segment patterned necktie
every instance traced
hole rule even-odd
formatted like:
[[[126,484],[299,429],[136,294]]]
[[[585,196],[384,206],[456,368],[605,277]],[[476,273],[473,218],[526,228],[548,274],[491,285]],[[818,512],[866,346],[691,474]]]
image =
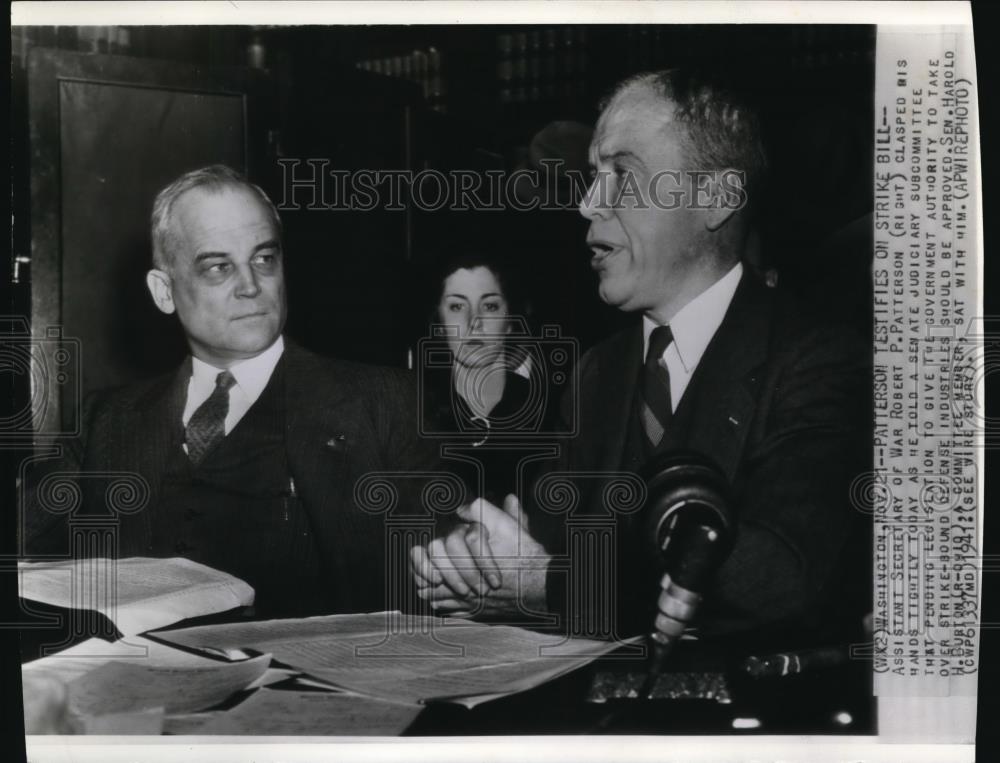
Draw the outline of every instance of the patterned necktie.
[[[229,389],[237,382],[232,374],[226,370],[219,373],[216,378],[216,386],[211,396],[200,405],[191,417],[186,428],[186,443],[190,460],[196,465],[200,463],[211,449],[225,437],[225,421],[229,408]]]
[[[652,447],[657,447],[660,442],[672,416],[672,410],[669,373],[665,365],[661,360],[664,352],[673,340],[671,329],[667,326],[659,326],[653,330],[650,336],[648,350],[641,383],[642,403],[640,414],[644,431]]]

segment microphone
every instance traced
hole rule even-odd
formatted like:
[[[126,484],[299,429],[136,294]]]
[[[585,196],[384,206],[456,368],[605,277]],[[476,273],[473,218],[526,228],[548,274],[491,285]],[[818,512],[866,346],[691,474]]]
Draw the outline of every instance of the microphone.
[[[694,613],[716,572],[728,556],[735,538],[735,526],[731,514],[728,483],[722,470],[706,456],[693,451],[670,451],[655,457],[641,469],[647,488],[642,538],[648,555],[659,570],[668,574],[670,579],[667,592]],[[675,622],[676,627],[666,632],[654,628],[649,638],[650,657],[647,678],[641,694],[649,696],[668,657],[684,630],[684,622]]]

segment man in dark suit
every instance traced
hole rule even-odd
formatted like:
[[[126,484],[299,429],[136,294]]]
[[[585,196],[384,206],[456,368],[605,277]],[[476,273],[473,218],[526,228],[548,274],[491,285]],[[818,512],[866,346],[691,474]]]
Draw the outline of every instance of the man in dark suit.
[[[65,444],[61,461],[42,463],[44,473],[78,474],[83,500],[73,519],[97,518],[110,512],[108,482],[125,474],[145,500],[137,511],[120,506],[110,547],[97,550],[97,555],[186,557],[243,578],[256,590],[256,614],[270,616],[380,610],[386,608],[385,516],[358,505],[354,487],[367,473],[426,468],[428,462],[417,440],[413,388],[403,373],[317,357],[283,338],[286,301],[280,219],[271,201],[260,189],[226,166],[211,166],[183,175],[158,194],[152,216],[154,264],[146,282],[159,310],[177,314],[192,352],[179,369],[161,378],[90,396],[85,403],[81,437]],[[69,552],[66,516],[49,511],[52,501],[35,491],[29,495],[25,537],[30,554]]]
[[[413,569],[422,595],[441,611],[507,616],[546,611],[561,614],[563,628],[593,636],[625,636],[654,627],[670,640],[696,621],[705,635],[753,634],[782,640],[793,633],[819,630],[846,611],[856,623],[864,606],[847,581],[857,569],[869,574],[872,560],[863,550],[863,514],[851,505],[849,490],[870,459],[870,351],[846,329],[807,322],[788,297],[757,282],[744,263],[752,238],[750,211],[765,164],[755,113],[734,92],[705,77],[674,70],[639,76],[620,85],[603,108],[589,153],[597,175],[580,208],[590,223],[587,238],[603,301],[637,315],[634,324],[586,352],[578,367],[579,414],[577,435],[563,443],[558,472],[576,476],[579,503],[556,516],[534,490],[526,490],[527,515],[513,495],[500,508],[480,501],[459,511],[469,525],[412,552]],[[634,473],[656,455],[678,449],[692,450],[716,463],[731,487],[737,531],[735,545],[703,598],[650,571],[642,562],[640,524],[634,515],[616,511],[606,489],[616,473]],[[568,529],[574,520],[614,523],[615,541],[607,547],[573,544]]]

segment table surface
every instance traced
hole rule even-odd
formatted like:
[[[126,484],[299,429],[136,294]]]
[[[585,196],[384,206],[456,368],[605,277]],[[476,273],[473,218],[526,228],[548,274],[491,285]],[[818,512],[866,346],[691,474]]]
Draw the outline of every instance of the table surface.
[[[827,734],[860,735],[875,733],[875,702],[872,692],[870,663],[858,662],[845,668],[821,670],[796,676],[755,680],[731,670],[725,674],[731,698],[727,704],[708,699],[620,699],[597,703],[587,701],[594,676],[603,669],[623,670],[625,666],[599,661],[535,689],[468,709],[445,703],[432,704],[407,728],[406,735],[679,734],[751,733],[756,734]],[[679,655],[667,671],[685,669],[684,655]],[[735,722],[751,728],[733,728]]]
[[[686,685],[723,681],[730,701],[722,703],[709,699],[687,698],[646,700],[620,699],[599,703],[588,701],[595,676],[602,671],[607,675],[645,668],[642,663],[628,663],[610,656],[528,691],[488,702],[471,709],[451,703],[430,703],[404,732],[404,736],[597,734],[836,734],[859,735],[875,733],[875,700],[872,694],[871,662],[857,660],[845,666],[778,678],[752,679],[741,671],[728,650],[693,642],[680,644],[665,667],[666,674],[684,673]],[[38,645],[60,643],[65,637],[66,645],[90,636],[64,634],[50,626],[20,630],[22,659],[28,660],[38,656]],[[233,697],[230,705],[246,697]],[[281,683],[268,689],[282,690]]]

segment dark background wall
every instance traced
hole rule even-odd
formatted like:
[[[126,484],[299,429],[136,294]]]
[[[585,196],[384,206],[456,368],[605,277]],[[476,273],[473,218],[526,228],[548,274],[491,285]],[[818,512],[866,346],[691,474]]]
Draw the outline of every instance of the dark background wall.
[[[869,322],[869,290],[874,34],[873,27],[418,26],[412,27],[155,27],[21,28],[12,30],[16,304],[35,304],[34,317],[62,324],[70,336],[89,331],[82,348],[93,358],[83,389],[123,382],[172,367],[184,351],[174,323],[154,312],[141,279],[150,257],[145,217],[157,183],[206,159],[239,163],[278,200],[283,195],[280,159],[325,159],[336,169],[437,169],[512,170],[535,163],[546,148],[532,138],[556,119],[593,126],[599,98],[618,80],[635,72],[695,61],[726,67],[753,90],[762,106],[773,168],[760,225],[762,262],[786,284],[814,295],[813,304]],[[291,211],[284,213],[290,299],[289,334],[316,351],[401,366],[423,326],[418,277],[434,259],[457,247],[498,248],[528,275],[538,323],[555,323],[586,347],[619,325],[623,316],[599,303],[583,245],[586,222],[574,211],[422,214],[411,208],[400,211]],[[240,123],[222,98],[199,94],[199,82],[213,83],[214,93],[237,92],[246,110],[242,147],[223,139],[230,127],[189,132],[182,152],[175,150],[187,111],[168,110],[177,124],[115,112],[109,101],[78,101],[86,86],[66,91],[66,70],[104,84],[124,77],[152,89],[152,99],[177,104],[193,92],[198,120]],[[102,240],[121,236],[130,231],[114,265]],[[102,166],[120,180],[101,193],[79,192],[102,182]],[[550,152],[581,153],[579,136]]]

